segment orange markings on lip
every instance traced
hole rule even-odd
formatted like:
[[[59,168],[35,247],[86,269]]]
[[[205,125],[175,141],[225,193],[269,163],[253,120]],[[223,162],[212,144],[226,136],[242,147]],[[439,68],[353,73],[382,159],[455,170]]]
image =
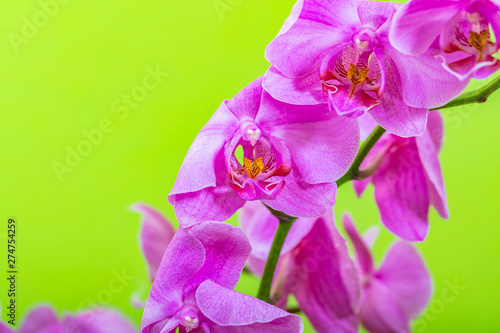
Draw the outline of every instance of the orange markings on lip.
[[[249,159],[243,157],[244,167],[250,177],[253,179],[264,169],[264,165],[262,159],[262,157],[260,157],[253,161]]]

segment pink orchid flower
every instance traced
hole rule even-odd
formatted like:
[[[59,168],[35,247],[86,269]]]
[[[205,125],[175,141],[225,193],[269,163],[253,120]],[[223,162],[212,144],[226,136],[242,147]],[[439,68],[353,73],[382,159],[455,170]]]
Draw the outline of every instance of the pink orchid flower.
[[[173,188],[168,197],[169,202],[174,206],[176,215],[181,226],[189,226],[205,221],[225,221],[248,201],[262,200],[272,208],[293,216],[320,216],[334,205],[336,194],[336,180],[345,173],[354,159],[359,146],[359,127],[355,120],[344,118],[334,118],[325,106],[299,106],[282,103],[274,99],[262,89],[262,78],[259,78],[235,96],[232,100],[224,102],[197,136],[187,154]],[[238,159],[235,155],[238,149],[242,150],[242,158]]]
[[[432,293],[432,280],[423,260],[415,248],[409,243],[402,241],[398,241],[391,246],[379,268],[375,268],[372,256],[369,247],[369,243],[373,243],[374,239],[368,240],[361,237],[358,233],[350,216],[345,215],[343,219],[344,226],[356,252],[357,265],[362,281],[362,294],[359,309],[359,318],[364,327],[371,333],[405,333],[410,332],[409,325],[410,321],[417,317],[427,305]]]
[[[419,135],[425,130],[428,108],[440,106],[459,95],[466,85],[444,70],[438,61],[430,54],[424,54],[417,57],[408,56],[398,51],[390,44],[388,36],[396,5],[389,2],[375,1],[315,0],[299,0],[278,36],[266,48],[266,57],[272,66],[266,73],[263,84],[265,89],[275,98],[286,103],[302,105],[319,105],[327,103],[333,114],[355,118],[368,112],[377,123],[390,132],[402,137]]]
[[[141,333],[165,332],[196,333],[222,332],[229,333],[278,332],[288,333],[302,332],[303,326],[301,318],[257,299],[232,290],[236,285],[251,249],[247,238],[242,230],[225,223],[215,222],[205,222],[188,228],[179,228],[172,240],[165,254],[153,284],[142,318]]]
[[[498,52],[500,44],[498,38],[500,34],[500,0],[412,0],[407,3],[395,14],[393,26],[390,32],[390,39],[393,45],[402,52],[411,55],[419,55],[436,46],[443,52],[450,55],[438,55],[443,61],[443,67],[462,81],[467,81],[472,77],[478,79],[484,79],[500,68],[500,62],[492,56]],[[493,40],[490,29],[494,34],[497,40]]]
[[[141,214],[142,214],[142,222],[139,240],[141,248],[147,262],[151,281],[153,282],[165,252],[175,233],[175,231],[170,221],[169,221],[157,210],[147,205],[141,204],[133,204],[132,210]]]
[[[296,298],[301,310],[309,319],[318,333],[343,332],[350,333],[357,332],[357,319],[355,310],[359,299],[359,279],[353,262],[349,257],[345,241],[340,235],[335,227],[333,214],[331,211],[318,218],[300,218],[295,221],[284,243],[274,279],[271,294],[271,300],[279,307],[286,308],[288,296],[292,293]],[[253,202],[248,204],[241,210],[240,221],[250,240],[252,247],[252,252],[249,258],[249,269],[257,275],[261,275],[279,222],[267,209],[262,203]]]
[[[361,169],[377,168],[372,176],[360,181],[354,181],[353,185],[358,195],[361,196],[368,184],[373,181],[375,199],[380,211],[382,223],[392,232],[401,238],[411,241],[423,241],[427,235],[429,227],[428,218],[429,205],[433,205],[443,218],[449,218],[447,202],[443,178],[438,157],[442,144],[442,140],[444,131],[442,118],[437,111],[432,111],[429,116],[428,126],[422,135],[414,138],[403,138],[387,133],[377,142],[362,164]]]
[[[74,315],[66,314],[63,319],[59,319],[56,313],[50,306],[43,305],[35,308],[30,311],[24,320],[18,332],[21,333],[65,333],[69,332],[88,333],[134,333],[138,331],[129,321],[116,312],[108,309],[97,309],[85,311]],[[5,333],[16,332],[0,321],[0,332]]]

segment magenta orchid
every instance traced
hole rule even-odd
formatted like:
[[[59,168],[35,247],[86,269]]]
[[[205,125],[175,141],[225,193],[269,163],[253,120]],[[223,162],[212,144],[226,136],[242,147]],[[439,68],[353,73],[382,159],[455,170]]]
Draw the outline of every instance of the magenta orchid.
[[[334,205],[336,194],[336,180],[344,174],[353,160],[359,147],[359,130],[356,120],[344,118],[334,118],[325,106],[299,106],[286,104],[275,100],[262,89],[262,78],[259,78],[230,100],[223,103],[195,139],[184,161],[174,186],[168,197],[169,202],[174,205],[177,218],[182,226],[190,226],[203,221],[225,221],[248,201],[262,200],[269,206],[293,216],[320,216]],[[236,156],[238,147],[243,150],[243,157],[240,161]]]
[[[376,170],[372,176],[362,180],[352,182],[358,195],[361,196],[368,184],[373,181],[375,199],[380,211],[382,223],[392,232],[398,236],[410,241],[424,241],[429,228],[428,218],[429,206],[433,205],[441,216],[445,219],[449,216],[443,178],[438,157],[442,144],[442,140],[444,131],[442,118],[436,110],[430,113],[426,131],[420,136],[413,138],[403,138],[387,133],[376,144],[366,158],[361,166],[363,168]]]
[[[500,44],[498,40],[500,33],[500,2],[495,0],[412,0],[407,3],[395,14],[393,26],[390,32],[390,39],[392,43],[399,51],[411,55],[418,55],[424,53],[430,48],[440,48],[444,55],[437,55],[443,62],[444,68],[461,80],[467,80],[471,78],[484,79],[500,68],[500,62],[492,56],[498,52]],[[491,30],[497,38],[493,40]]]
[[[388,38],[392,18],[397,6],[389,2],[371,1],[313,0],[304,0],[297,3],[279,35],[266,48],[266,57],[272,65],[265,75],[263,86],[274,98],[287,103],[313,105],[327,103],[334,114],[356,118],[368,112],[378,124],[390,132],[399,136],[407,137],[421,134],[425,128],[428,108],[441,105],[458,95],[466,86],[441,67],[431,54],[426,54],[416,57],[404,55],[391,46]],[[425,75],[432,72],[432,79]]]
[[[281,253],[281,257],[274,280],[271,294],[271,298],[279,307],[286,308],[289,294],[293,294],[296,298],[301,309],[310,320],[317,332],[323,333],[334,332],[357,332],[357,322],[355,310],[359,297],[359,285],[358,278],[353,262],[349,257],[345,242],[341,237],[336,228],[333,219],[332,211],[318,218],[299,218],[292,227],[286,239]],[[249,236],[252,247],[252,253],[249,259],[249,268],[255,273],[260,275],[270,250],[274,234],[278,225],[278,220],[260,203],[255,202],[247,205],[242,209],[240,217],[242,226]]]
[[[344,215],[343,224],[356,252],[357,265],[362,281],[362,295],[359,310],[359,318],[364,327],[371,333],[405,333],[410,332],[409,325],[410,321],[423,311],[430,299],[432,292],[432,279],[422,259],[415,248],[409,243],[402,241],[398,241],[392,245],[379,268],[375,269],[369,243],[373,243],[374,239],[368,240],[361,237],[356,229],[350,215]]]
[[[171,223],[158,211],[150,206],[143,204],[133,204],[132,210],[142,214],[142,223],[139,240],[143,255],[144,255],[147,262],[151,281],[153,282],[165,252],[175,233],[175,231]]]
[[[52,307],[45,305],[41,305],[31,310],[25,318],[18,332],[21,333],[66,333],[70,332],[87,333],[134,333],[138,331],[129,321],[113,310],[105,309],[95,309],[82,312],[75,315],[69,314],[65,315],[63,319],[59,319]],[[5,333],[16,332],[0,321],[0,332]]]
[[[162,261],[148,299],[142,319],[141,333],[164,332],[187,332],[198,333],[221,332],[302,332],[303,326],[299,316],[290,314],[264,302],[233,290],[238,280],[250,252],[251,248],[247,238],[242,230],[225,223],[213,222],[206,222],[189,228],[179,228],[171,242]]]

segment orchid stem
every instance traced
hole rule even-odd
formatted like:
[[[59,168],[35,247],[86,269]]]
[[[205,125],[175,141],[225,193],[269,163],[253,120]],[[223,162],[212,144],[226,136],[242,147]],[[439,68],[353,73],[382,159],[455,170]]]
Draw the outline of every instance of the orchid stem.
[[[298,218],[290,216],[266,206],[274,216],[278,218],[279,222],[269,255],[267,259],[260,283],[257,298],[270,303],[270,294],[273,278],[283,245],[293,222]]]
[[[361,171],[359,169],[362,163],[370,151],[376,143],[385,132],[385,129],[379,126],[376,127],[376,128],[370,135],[363,143],[353,163],[349,169],[346,174],[336,181],[338,187],[339,187],[346,182],[354,179],[358,180],[363,179],[371,175],[368,174],[361,174]]]
[[[336,181],[338,187],[351,180],[362,180],[372,175],[375,170],[361,170],[359,169],[362,163],[372,148],[385,132],[384,128],[377,126],[376,128],[362,145],[353,163],[345,175]],[[440,107],[429,109],[432,111],[464,105],[478,103],[485,103],[492,94],[500,88],[500,76],[480,88],[473,91],[464,93],[459,96],[448,103]]]
[[[490,96],[497,90],[500,89],[500,76],[483,86],[475,90],[461,94],[461,95],[448,103],[440,107],[431,109],[429,110],[431,111],[449,108],[468,104],[481,103],[485,103]]]

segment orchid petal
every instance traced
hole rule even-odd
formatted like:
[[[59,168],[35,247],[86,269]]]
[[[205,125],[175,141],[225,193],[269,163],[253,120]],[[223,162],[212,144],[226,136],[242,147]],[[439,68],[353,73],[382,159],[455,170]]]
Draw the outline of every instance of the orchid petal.
[[[396,13],[393,20],[393,25],[389,35],[390,40],[392,45],[401,52],[411,55],[418,55],[424,53],[431,45],[441,32],[446,23],[459,11],[460,1],[446,0],[412,0],[403,5]]]
[[[86,333],[105,333],[109,332],[109,328],[112,327],[113,333],[133,333],[137,332],[137,328],[132,325],[130,321],[117,312],[107,309],[96,309],[83,312],[76,315],[67,315],[64,320],[64,326],[67,330],[64,332],[73,332],[71,331]]]
[[[35,308],[30,311],[24,320],[19,333],[33,333],[42,332],[46,329],[49,333],[52,329],[55,331],[61,329],[57,315],[51,306],[43,305]]]
[[[447,205],[447,201],[443,178],[438,157],[438,151],[429,131],[425,131],[422,135],[416,138],[416,142],[420,159],[425,170],[427,179],[429,180],[428,190],[429,190],[430,201],[443,218],[449,218],[449,213]]]
[[[151,282],[153,281],[164,254],[175,233],[175,231],[170,222],[160,213],[153,208],[142,204],[134,204],[131,209],[137,212],[143,214],[140,238],[140,244],[144,255],[148,264]]]
[[[300,317],[289,313],[255,298],[223,287],[210,280],[205,280],[198,288],[196,292],[196,298],[199,308],[208,319],[220,327],[213,327],[213,332],[230,333],[234,333],[239,332],[244,333],[277,332],[290,333],[303,331],[303,325]]]
[[[419,135],[424,131],[427,119],[428,110],[423,108],[414,108],[407,105],[403,100],[403,93],[401,90],[401,80],[400,73],[394,62],[390,58],[386,57],[385,63],[386,81],[384,93],[380,99],[380,104],[371,110],[370,114],[377,123],[389,132],[402,137],[407,137]]]
[[[373,280],[364,288],[359,313],[360,320],[364,327],[371,333],[409,333],[409,326],[404,314],[393,299],[389,289],[382,283],[376,280]]]
[[[304,238],[293,257],[294,263],[294,268],[287,278],[294,283],[293,292],[302,311],[307,315],[317,332],[323,333],[332,332],[357,332],[357,321],[354,309],[359,299],[359,280],[353,263],[349,257],[345,242],[336,229],[333,220],[333,214],[329,213],[324,217],[320,218],[308,235]]]
[[[326,99],[323,92],[322,82],[317,72],[313,71],[301,78],[290,78],[284,75],[275,68],[271,66],[267,71],[264,77],[263,86],[266,91],[274,98],[280,101],[291,104],[300,105],[307,105],[326,104]]]
[[[430,300],[432,292],[432,282],[430,274],[425,265],[423,260],[413,245],[399,240],[389,250],[382,264],[377,273],[376,278],[384,284],[388,289],[392,298],[401,309],[408,321],[413,319],[422,312]]]
[[[359,234],[356,228],[350,215],[345,214],[343,218],[343,224],[349,238],[354,246],[356,253],[356,260],[362,274],[370,275],[373,271],[373,259],[369,249],[367,245]]]
[[[375,198],[380,211],[382,222],[391,232],[404,239],[412,241],[421,241],[425,239],[428,229],[428,220],[429,200],[424,169],[420,160],[416,143],[407,143],[403,148],[396,149],[390,153],[390,159],[381,165],[378,170],[373,176],[373,181],[375,188]]]
[[[248,202],[240,212],[240,219],[242,227],[249,239],[252,246],[252,254],[257,258],[266,260],[269,254],[276,230],[278,226],[278,219],[270,213],[268,209],[260,202]],[[290,251],[308,234],[315,222],[315,219],[299,218],[293,224],[287,236],[281,251],[281,255]],[[250,212],[246,212],[248,209]]]
[[[444,70],[439,59],[437,59],[432,53],[427,52],[419,56],[408,56],[389,48],[386,51],[392,59],[399,70],[400,80],[400,84],[405,103],[412,107],[419,108],[435,108],[444,105],[454,98],[461,94],[468,84],[468,80],[462,81],[458,80],[455,76]]]
[[[165,254],[153,283],[147,303],[143,314],[141,326],[141,333],[149,333],[156,323],[172,317],[181,306],[182,308],[183,300],[182,288],[192,275],[202,267],[205,261],[205,251],[201,242],[192,233],[190,229],[179,228],[173,238]]]

